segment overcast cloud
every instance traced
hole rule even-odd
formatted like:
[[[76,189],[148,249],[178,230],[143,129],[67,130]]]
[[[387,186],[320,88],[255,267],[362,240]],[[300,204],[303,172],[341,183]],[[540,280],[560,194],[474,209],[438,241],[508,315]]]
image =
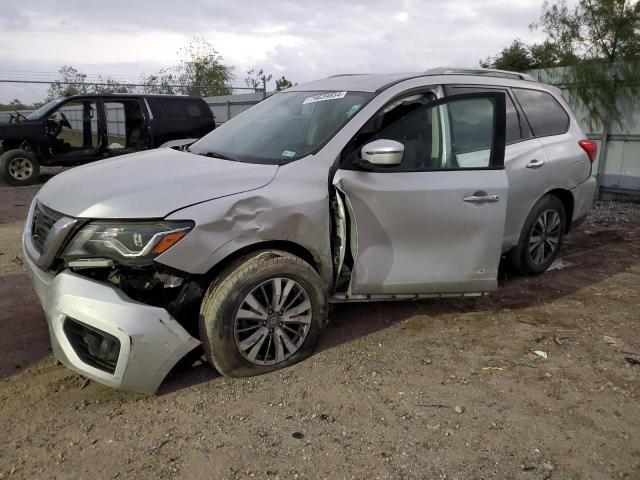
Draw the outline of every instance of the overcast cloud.
[[[246,69],[257,65],[276,76],[284,75],[298,83],[338,73],[416,71],[444,65],[477,66],[478,60],[494,53],[517,37],[527,41],[539,40],[539,34],[530,32],[527,26],[539,17],[542,0],[471,1],[467,0],[327,1],[306,2],[285,0],[189,1],[180,2],[163,0],[95,1],[0,0],[0,70],[55,71],[63,64],[70,64],[88,73],[118,76],[153,72],[178,62],[177,51],[196,35],[210,41],[224,58],[224,62],[235,67],[235,85],[242,85]]]

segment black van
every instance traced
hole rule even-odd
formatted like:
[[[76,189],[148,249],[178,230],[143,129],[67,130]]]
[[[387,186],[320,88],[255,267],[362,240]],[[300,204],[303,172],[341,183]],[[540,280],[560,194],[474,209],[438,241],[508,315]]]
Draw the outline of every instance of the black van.
[[[38,180],[40,166],[73,166],[114,156],[158,147],[168,141],[189,138],[199,138],[213,130],[215,126],[213,114],[205,101],[197,97],[161,95],[110,94],[92,94],[72,96],[51,101],[26,116],[17,113],[9,123],[0,124],[0,176],[11,185],[28,185]]]

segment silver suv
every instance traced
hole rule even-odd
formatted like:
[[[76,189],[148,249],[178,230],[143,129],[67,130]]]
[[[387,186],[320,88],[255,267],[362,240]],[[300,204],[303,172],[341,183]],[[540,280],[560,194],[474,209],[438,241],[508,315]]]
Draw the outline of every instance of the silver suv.
[[[270,97],[189,146],[158,149],[94,163],[55,176],[40,191],[32,204],[23,238],[24,252],[48,321],[55,356],[68,367],[92,379],[122,389],[153,393],[178,360],[204,354],[217,370],[230,377],[260,374],[296,363],[312,353],[327,322],[329,303],[482,295],[497,288],[498,264],[504,255],[525,276],[545,271],[556,256],[564,236],[585,217],[594,197],[595,183],[590,173],[597,146],[586,139],[558,90],[511,72],[441,69],[422,73],[383,75],[341,75],[301,85]]]

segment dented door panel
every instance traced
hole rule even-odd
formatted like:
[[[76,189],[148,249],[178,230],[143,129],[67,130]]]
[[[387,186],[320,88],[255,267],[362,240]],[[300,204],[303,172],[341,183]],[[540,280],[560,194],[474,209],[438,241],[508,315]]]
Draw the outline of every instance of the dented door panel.
[[[358,245],[350,286],[351,294],[399,294],[484,292],[495,290],[506,208],[507,178],[503,170],[382,173],[339,170],[334,181],[337,187],[345,193],[354,211]],[[481,191],[501,197],[498,202],[479,204],[465,202],[464,198]]]

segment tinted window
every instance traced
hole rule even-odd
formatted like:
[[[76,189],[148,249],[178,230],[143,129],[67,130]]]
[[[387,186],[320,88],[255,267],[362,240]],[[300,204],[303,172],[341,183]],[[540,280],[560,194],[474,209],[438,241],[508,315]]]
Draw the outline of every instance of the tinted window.
[[[451,129],[452,149],[453,154],[459,158],[466,158],[465,155],[484,151],[482,163],[472,166],[477,167],[489,166],[489,153],[492,143],[493,135],[494,111],[492,102],[485,98],[479,98],[452,102],[449,106],[449,113]],[[458,161],[460,167],[465,167],[462,163]]]
[[[484,91],[502,91],[505,93],[506,119],[506,125],[505,140],[506,144],[515,142],[525,138],[521,132],[520,121],[519,116],[512,99],[506,91],[493,89],[486,89],[467,87],[452,87],[451,89],[452,93],[456,94],[471,93],[476,93]]]
[[[207,105],[200,101],[192,99],[168,98],[156,98],[156,105],[159,105],[163,111],[165,116],[171,118],[192,118],[211,117],[211,114]]]
[[[383,167],[385,171],[409,171],[476,168],[485,168],[490,166],[495,108],[495,104],[493,98],[466,98],[453,100],[437,106],[431,106],[431,94],[427,95],[413,95],[394,102],[382,110],[371,119],[356,136],[358,146],[348,154],[347,162],[352,163],[359,157],[361,148],[370,141],[384,139],[398,141],[404,145],[404,153],[401,164],[396,167]]]
[[[166,115],[164,111],[161,107],[159,103],[156,98],[152,97],[148,97],[146,100],[152,112],[153,117],[156,119],[161,119],[166,118]]]
[[[525,114],[531,127],[532,131],[535,136],[545,136],[562,134],[567,131],[569,123],[569,118],[566,112],[550,93],[534,90],[523,89],[515,88],[513,91]]]

